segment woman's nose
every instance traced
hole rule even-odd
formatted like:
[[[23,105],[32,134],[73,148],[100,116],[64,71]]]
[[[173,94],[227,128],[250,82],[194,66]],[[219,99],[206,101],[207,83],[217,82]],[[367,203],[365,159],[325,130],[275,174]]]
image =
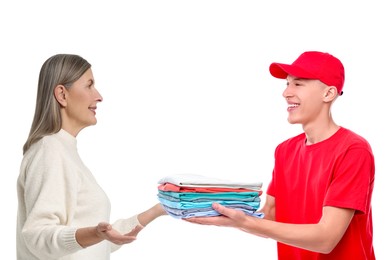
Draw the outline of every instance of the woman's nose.
[[[96,94],[97,94],[96,100],[99,102],[102,102],[103,101],[103,97],[102,96],[98,90],[96,90]]]

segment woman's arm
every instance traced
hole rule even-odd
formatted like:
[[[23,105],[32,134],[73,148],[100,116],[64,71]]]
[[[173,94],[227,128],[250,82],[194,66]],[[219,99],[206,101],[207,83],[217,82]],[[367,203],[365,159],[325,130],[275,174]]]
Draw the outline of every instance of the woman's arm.
[[[117,245],[121,245],[133,242],[136,238],[139,232],[147,225],[158,217],[167,214],[159,202],[147,210],[141,213],[126,220],[120,220],[112,225],[103,222],[98,224],[97,226],[91,227],[79,228],[76,232],[76,239],[79,244],[84,248],[98,243],[104,240],[107,240]],[[125,234],[123,234],[119,231],[124,230]],[[119,230],[112,227],[117,226]],[[133,218],[137,217],[138,221]]]

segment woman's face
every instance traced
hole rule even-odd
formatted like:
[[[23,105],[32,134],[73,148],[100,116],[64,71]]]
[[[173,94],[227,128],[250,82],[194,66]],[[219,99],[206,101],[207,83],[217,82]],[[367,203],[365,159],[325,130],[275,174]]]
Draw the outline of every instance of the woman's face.
[[[102,97],[98,91],[95,87],[94,83],[95,83],[92,71],[91,69],[88,69],[77,81],[73,83],[71,87],[66,89],[66,105],[63,109],[62,118],[62,128],[63,128],[72,134],[76,136],[79,131],[84,128],[88,126],[94,125],[97,123],[96,116],[97,103],[102,101]]]

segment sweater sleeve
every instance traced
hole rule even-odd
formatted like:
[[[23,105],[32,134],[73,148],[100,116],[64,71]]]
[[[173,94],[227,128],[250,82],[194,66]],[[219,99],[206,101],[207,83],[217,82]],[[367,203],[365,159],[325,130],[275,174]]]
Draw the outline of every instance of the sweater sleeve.
[[[139,215],[135,215],[131,217],[126,219],[120,219],[116,221],[112,224],[113,228],[117,230],[121,233],[124,234],[129,232],[138,225],[143,226],[139,223],[138,216]],[[113,252],[119,249],[122,246],[111,243],[111,252]]]
[[[41,145],[27,163],[25,177],[23,181],[24,189],[24,198],[26,206],[26,221],[22,229],[22,236],[29,250],[40,259],[57,259],[66,255],[73,253],[83,248],[76,242],[75,233],[77,228],[69,225],[74,217],[75,213],[79,180],[66,161],[57,147],[43,142]]]

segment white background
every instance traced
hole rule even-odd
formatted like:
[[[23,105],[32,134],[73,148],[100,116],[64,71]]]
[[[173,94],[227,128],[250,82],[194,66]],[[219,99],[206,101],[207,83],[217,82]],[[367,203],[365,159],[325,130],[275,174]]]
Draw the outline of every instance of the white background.
[[[82,157],[112,201],[112,220],[128,217],[157,203],[157,181],[165,175],[177,173],[195,173],[230,179],[263,181],[265,190],[271,177],[274,147],[286,138],[301,132],[300,126],[287,124],[286,105],[281,95],[285,85],[284,81],[273,78],[267,70],[272,61],[291,63],[304,50],[328,51],[342,60],[346,69],[345,93],[334,106],[333,114],[337,123],[362,135],[371,143],[376,159],[376,181],[373,199],[374,231],[374,245],[378,259],[389,259],[387,244],[389,231],[387,208],[389,196],[389,160],[385,150],[390,145],[388,120],[390,91],[388,62],[390,58],[388,32],[390,21],[384,1],[244,1],[215,0],[105,1],[14,1],[0,2],[0,57],[1,85],[0,172],[2,176],[1,203],[2,207],[1,220],[2,230],[0,238],[3,255],[15,256],[16,194],[16,180],[22,155],[22,147],[27,137],[34,111],[38,76],[41,65],[49,57],[58,53],[73,53],[81,55],[91,63],[97,86],[104,99],[97,109],[98,124],[82,131],[78,137],[79,150]],[[187,259],[239,258],[246,259],[276,259],[276,242],[231,229],[199,226],[165,216],[152,223],[140,233],[137,241],[112,254],[112,259],[180,258]]]

